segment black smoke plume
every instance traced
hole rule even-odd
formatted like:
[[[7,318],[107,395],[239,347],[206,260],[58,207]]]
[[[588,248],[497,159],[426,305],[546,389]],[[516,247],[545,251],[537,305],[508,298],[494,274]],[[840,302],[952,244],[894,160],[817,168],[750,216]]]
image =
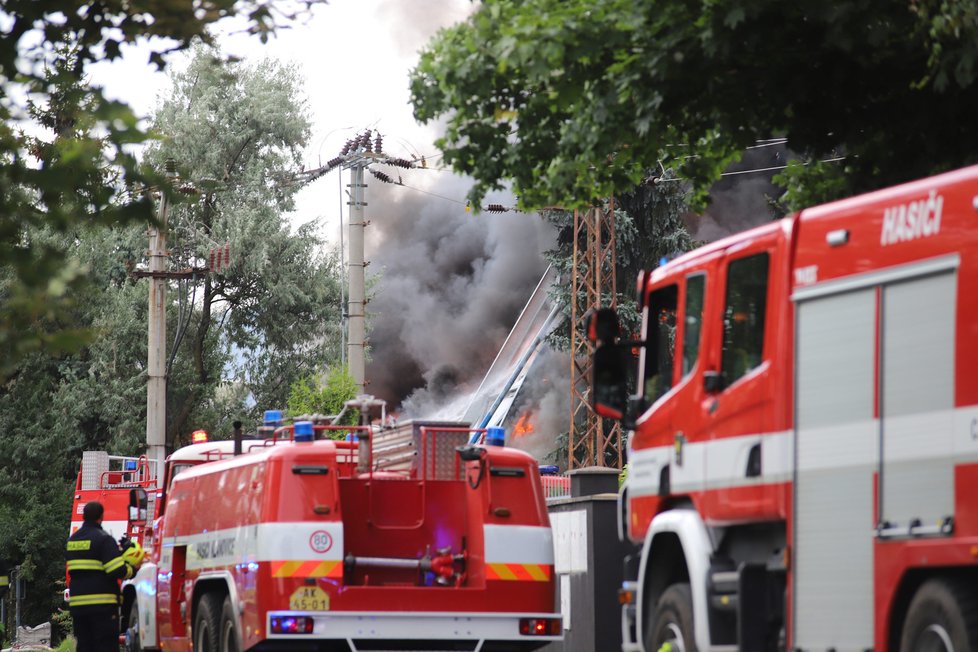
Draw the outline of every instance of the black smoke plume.
[[[457,393],[476,388],[547,266],[541,253],[553,246],[552,228],[537,215],[511,212],[496,214],[466,212],[462,200],[468,188],[465,182],[444,172],[416,170],[404,182],[412,187],[370,183],[367,215],[370,222],[366,234],[370,301],[367,306],[369,337],[368,392],[387,400],[393,410],[416,392],[409,404],[411,416],[426,416]],[[438,174],[436,186],[420,187]],[[493,199],[510,206],[513,199]]]

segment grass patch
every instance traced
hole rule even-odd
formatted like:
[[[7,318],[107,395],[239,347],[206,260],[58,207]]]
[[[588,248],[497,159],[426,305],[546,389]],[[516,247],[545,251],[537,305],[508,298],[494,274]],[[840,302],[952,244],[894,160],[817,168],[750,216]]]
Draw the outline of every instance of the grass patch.
[[[54,652],[75,652],[76,648],[76,644],[74,638],[69,636],[59,644],[58,648],[55,648]]]

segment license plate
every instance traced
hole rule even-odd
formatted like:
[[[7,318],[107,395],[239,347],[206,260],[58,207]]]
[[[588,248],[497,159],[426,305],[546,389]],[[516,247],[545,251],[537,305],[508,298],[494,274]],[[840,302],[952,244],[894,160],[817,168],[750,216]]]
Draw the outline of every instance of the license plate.
[[[304,586],[295,590],[290,597],[289,604],[289,609],[299,611],[326,611],[330,609],[329,595],[321,588],[314,586]]]

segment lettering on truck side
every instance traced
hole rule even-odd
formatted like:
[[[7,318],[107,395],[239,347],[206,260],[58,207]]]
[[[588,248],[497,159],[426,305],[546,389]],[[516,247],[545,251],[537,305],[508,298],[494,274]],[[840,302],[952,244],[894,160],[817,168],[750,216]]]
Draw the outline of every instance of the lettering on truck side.
[[[818,280],[818,265],[811,265],[795,269],[795,282],[797,286],[814,285]]]
[[[234,555],[235,549],[235,542],[234,538],[223,538],[209,541],[205,541],[195,544],[195,550],[197,557],[203,560],[208,559],[212,559]]]
[[[927,198],[889,207],[884,210],[880,242],[882,246],[910,241],[923,237],[928,237],[938,234],[940,230],[944,198],[935,190],[931,190]]]

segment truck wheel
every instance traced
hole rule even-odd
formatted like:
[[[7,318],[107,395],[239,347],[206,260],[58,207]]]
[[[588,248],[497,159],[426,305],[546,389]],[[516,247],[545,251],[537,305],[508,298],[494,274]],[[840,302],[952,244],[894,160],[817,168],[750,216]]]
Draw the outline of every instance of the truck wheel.
[[[221,615],[220,636],[220,652],[238,652],[238,620],[230,596],[224,599]]]
[[[696,648],[694,638],[691,588],[687,582],[670,586],[661,596],[657,604],[652,621],[652,626],[648,631],[645,647],[646,652],[695,652]]]
[[[933,579],[926,582],[919,588],[910,604],[903,628],[900,648],[901,652],[965,652],[978,649],[978,596],[965,582],[946,579]]]
[[[127,621],[128,625],[125,634],[124,652],[142,652],[141,642],[139,636],[139,616],[137,602],[134,600],[130,608]]]
[[[194,652],[219,652],[219,644],[220,610],[219,595],[212,593],[206,593],[201,598],[197,608],[197,613],[194,620],[193,637],[194,644],[193,648]]]

